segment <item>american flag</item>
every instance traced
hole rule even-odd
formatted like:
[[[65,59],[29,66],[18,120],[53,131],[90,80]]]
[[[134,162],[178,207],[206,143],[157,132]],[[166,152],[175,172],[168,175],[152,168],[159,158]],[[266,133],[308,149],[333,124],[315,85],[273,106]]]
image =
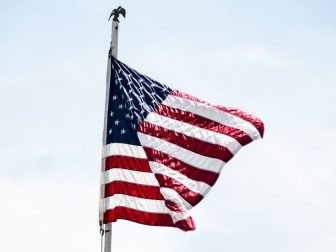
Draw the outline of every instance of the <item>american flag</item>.
[[[237,109],[221,106],[215,106],[189,95],[172,89],[167,86],[139,73],[113,57],[109,59],[108,71],[107,113],[105,121],[105,137],[103,145],[103,166],[101,178],[102,191],[100,207],[101,217],[104,223],[115,222],[118,218],[148,225],[177,227],[186,231],[195,229],[194,221],[188,211],[202,200],[215,183],[223,167],[238,151],[241,147],[263,136],[264,127],[261,120]]]

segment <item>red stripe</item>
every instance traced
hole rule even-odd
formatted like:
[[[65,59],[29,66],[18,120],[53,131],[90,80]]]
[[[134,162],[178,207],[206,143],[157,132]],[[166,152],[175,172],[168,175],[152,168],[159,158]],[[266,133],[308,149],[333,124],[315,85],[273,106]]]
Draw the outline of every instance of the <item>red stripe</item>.
[[[201,103],[209,105],[221,110],[229,113],[249,122],[254,125],[259,132],[261,136],[262,137],[264,133],[264,125],[262,121],[258,118],[252,115],[234,108],[228,108],[220,105],[214,106],[202,100],[192,96],[176,90],[169,94],[172,95]]]
[[[117,207],[111,210],[107,210],[104,214],[104,223],[114,222],[118,219],[122,219],[131,221],[146,225],[157,226],[166,226],[177,227],[185,231],[195,230],[195,225],[193,220],[190,216],[186,219],[179,221],[174,224],[170,215],[168,214],[149,213],[123,207]]]
[[[164,140],[204,156],[215,158],[228,162],[234,155],[226,148],[222,146],[209,143],[196,139],[174,131],[169,130],[165,128],[145,122],[143,122],[139,127],[139,131],[148,135],[150,135]]]
[[[147,159],[143,159],[130,157],[126,156],[111,156],[106,158],[105,169],[106,170],[108,170],[114,168],[120,168],[144,172],[151,172],[151,168],[150,167]]]
[[[188,217],[187,219],[181,220],[175,223],[175,226],[179,228],[184,231],[191,231],[196,229],[195,223],[194,222],[192,218],[193,217]]]
[[[194,206],[198,203],[203,199],[203,196],[197,193],[192,191],[188,188],[179,182],[174,179],[164,175],[160,174],[155,174],[155,176],[159,182],[160,186],[163,187],[169,188],[174,190],[183,198],[189,203]]]
[[[109,197],[114,195],[117,194],[123,194],[131,196],[149,199],[161,200],[165,200],[164,199],[160,192],[160,187],[156,186],[141,185],[127,182],[119,181],[115,181],[113,182],[105,185],[105,197]]]
[[[231,114],[242,119],[251,123],[258,131],[261,137],[263,137],[264,131],[264,125],[262,121],[258,118],[250,114],[235,108],[226,107],[219,105],[215,106],[215,107],[223,111]]]
[[[219,176],[219,174],[209,171],[202,170],[176,159],[173,157],[160,151],[145,147],[144,149],[148,158],[149,161],[154,161],[162,164],[176,171],[177,171],[191,179],[198,181],[201,181],[208,184],[212,186],[215,183]]]
[[[184,211],[184,207],[179,205],[176,205],[178,204],[174,202],[169,200],[165,200],[165,205],[171,210],[175,212],[182,212]]]
[[[229,136],[237,140],[241,145],[245,145],[253,141],[252,140],[251,137],[243,131],[239,129],[230,126],[224,125],[206,118],[200,116],[189,112],[174,108],[162,104],[157,107],[155,113],[180,121],[187,123],[200,128],[219,133]]]
[[[187,99],[193,101],[194,101],[205,104],[212,106],[212,105],[207,102],[204,101],[200,99],[185,93],[177,90],[173,90],[170,94],[171,95]]]

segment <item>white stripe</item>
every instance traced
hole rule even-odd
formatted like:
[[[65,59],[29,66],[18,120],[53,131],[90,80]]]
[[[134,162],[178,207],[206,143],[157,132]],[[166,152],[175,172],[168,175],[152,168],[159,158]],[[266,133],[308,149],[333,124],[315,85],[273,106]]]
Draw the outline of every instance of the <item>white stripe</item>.
[[[188,188],[189,189],[194,192],[202,195],[203,197],[211,188],[212,187],[203,182],[194,180],[189,178],[182,174],[172,169],[167,167],[164,165],[160,163],[150,161],[149,163],[152,170],[155,174],[161,174],[169,177],[172,178]]]
[[[169,210],[165,205],[163,200],[157,200],[140,198],[138,197],[120,194],[116,194],[112,196],[105,198],[105,211],[111,209],[113,209],[118,206],[121,207],[125,207],[130,208],[141,211],[153,213],[169,213]]]
[[[218,145],[223,146],[230,150],[230,152],[234,154],[238,152],[242,145],[235,139],[229,136],[216,132],[208,130],[183,122],[152,112],[146,117],[145,121],[155,125],[163,127],[170,130],[175,131],[202,141],[209,143]]]
[[[165,204],[164,200],[143,199],[143,198],[120,194],[116,194],[112,196],[105,198],[104,201],[105,211],[114,209],[116,207],[124,207],[141,211],[145,212],[152,213],[170,214],[172,218],[174,223],[181,220],[188,218],[190,216],[187,211],[181,212],[174,212],[167,208]]]
[[[171,95],[168,95],[166,99],[161,103],[167,106],[190,112],[209,119],[225,125],[227,125],[239,129],[243,131],[247,134],[254,140],[260,138],[260,134],[258,130],[251,123],[231,114],[218,109],[209,105],[202,103],[183,98]]]
[[[183,207],[187,209],[191,209],[193,206],[191,205],[183,198],[174,190],[169,188],[162,188],[164,187],[160,188],[160,191],[163,196],[166,200],[169,200],[173,202],[178,205],[178,206]]]
[[[103,154],[103,158],[110,156],[117,156],[117,155],[133,157],[138,158],[146,159],[147,157],[142,147],[140,146],[126,144],[120,143],[112,143],[105,146],[104,145]]]
[[[143,172],[130,170],[115,168],[104,172],[104,184],[106,184],[110,183],[114,181],[121,181],[138,184],[144,185],[155,186],[159,186],[159,184],[153,173],[149,172]]]
[[[158,138],[154,137],[138,132],[138,137],[142,145],[142,146],[154,149],[154,150],[158,150],[171,156],[179,160],[197,168],[217,173],[221,173],[220,172],[225,163],[221,160],[214,158],[204,156],[193,152],[171,143]]]

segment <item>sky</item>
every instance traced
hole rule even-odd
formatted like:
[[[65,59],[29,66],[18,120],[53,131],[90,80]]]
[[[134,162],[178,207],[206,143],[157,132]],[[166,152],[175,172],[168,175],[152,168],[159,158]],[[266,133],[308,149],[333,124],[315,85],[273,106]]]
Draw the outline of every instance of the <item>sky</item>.
[[[300,0],[267,1],[189,0],[151,1],[61,0],[57,1],[27,0],[1,1],[0,6],[0,201],[0,251],[52,252],[61,251],[100,251],[98,220],[99,179],[104,106],[107,54],[110,41],[111,23],[106,21],[112,9],[122,5],[127,11],[126,19],[121,19],[119,37],[119,59],[140,72],[170,86],[212,103],[240,108],[261,118],[265,124],[265,137],[242,149],[224,168],[218,181],[209,194],[191,213],[196,223],[196,231],[186,233],[175,228],[151,227],[120,220],[112,226],[112,251],[183,252],[219,251],[242,252],[299,252],[336,252],[336,159],[336,71],[336,2],[325,0],[318,1]]]

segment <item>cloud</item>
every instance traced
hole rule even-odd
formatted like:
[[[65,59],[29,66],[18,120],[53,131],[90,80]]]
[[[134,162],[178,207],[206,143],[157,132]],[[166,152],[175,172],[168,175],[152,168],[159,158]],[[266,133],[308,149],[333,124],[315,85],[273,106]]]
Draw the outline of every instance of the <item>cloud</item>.
[[[263,65],[274,67],[284,67],[290,65],[289,61],[273,53],[263,45],[258,45],[260,46],[257,46],[240,51],[240,53],[238,50],[238,55],[246,55],[248,60],[252,63],[254,64],[258,64]]]
[[[0,218],[2,224],[0,230],[0,247],[4,249],[9,248],[13,251],[25,251],[29,252],[44,251],[65,251],[69,250],[92,251],[99,247],[99,242],[97,232],[96,219],[88,217],[97,215],[97,206],[94,202],[98,203],[98,192],[96,184],[81,180],[82,176],[72,177],[71,181],[67,180],[63,180],[58,176],[51,177],[45,176],[41,176],[27,177],[19,179],[13,179],[2,176],[0,179],[0,197],[2,201],[2,208]]]

